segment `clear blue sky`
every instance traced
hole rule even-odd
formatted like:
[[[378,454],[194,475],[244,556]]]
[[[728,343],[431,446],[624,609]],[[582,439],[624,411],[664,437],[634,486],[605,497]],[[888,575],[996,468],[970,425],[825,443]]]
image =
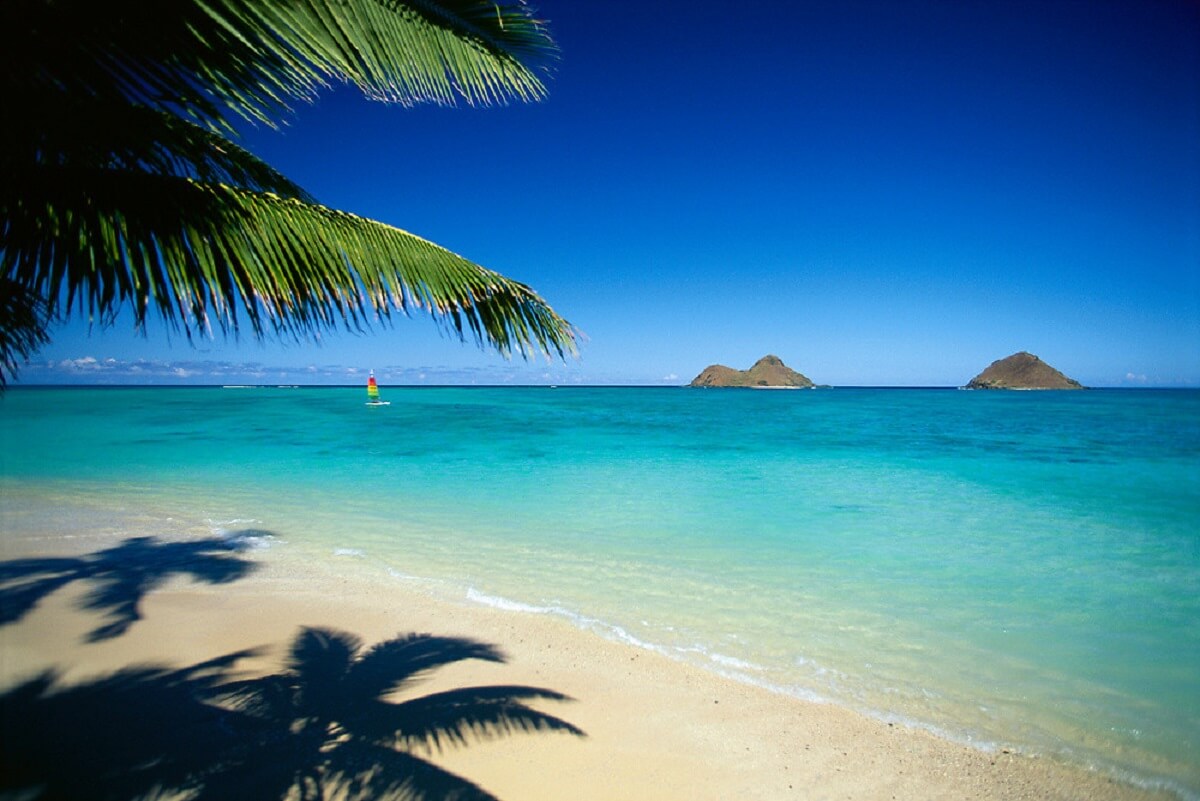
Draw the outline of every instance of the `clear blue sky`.
[[[561,363],[509,361],[440,333],[427,319],[404,320],[370,335],[329,334],[320,345],[208,341],[193,346],[154,327],[142,338],[123,325],[90,333],[82,320],[63,327],[21,375],[25,382],[357,383],[373,367],[384,383],[685,383],[711,362],[743,368],[770,352],[816,381],[836,385],[960,385],[996,359],[1026,349],[1088,385],[1200,385],[1200,3],[1187,0],[976,2],[955,0],[685,1],[591,3],[545,0],[535,3],[563,49],[543,103],[483,109],[383,106],[341,90],[300,111],[283,133],[253,131],[244,142],[324,203],[405,228],[532,286],[587,335],[579,360]]]

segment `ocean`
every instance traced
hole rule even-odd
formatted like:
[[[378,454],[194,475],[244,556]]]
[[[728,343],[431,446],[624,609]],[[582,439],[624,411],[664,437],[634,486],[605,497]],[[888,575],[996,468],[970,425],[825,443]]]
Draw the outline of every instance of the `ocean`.
[[[382,585],[401,582],[474,602],[567,618],[580,627],[784,693],[841,705],[986,749],[1009,748],[1095,767],[1126,779],[1200,799],[1200,391],[971,392],[939,389],[703,390],[680,388],[381,388],[390,406],[366,407],[363,388],[14,388],[0,396],[0,538],[42,532],[71,537],[94,528],[134,535],[258,530],[278,558],[329,560],[346,570],[375,571]]]

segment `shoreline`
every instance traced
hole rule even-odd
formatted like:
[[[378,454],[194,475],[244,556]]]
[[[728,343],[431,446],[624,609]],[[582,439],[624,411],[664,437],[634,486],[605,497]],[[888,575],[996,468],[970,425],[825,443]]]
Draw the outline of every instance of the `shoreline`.
[[[238,666],[259,673],[278,670],[289,641],[302,625],[350,631],[369,645],[408,632],[467,638],[495,645],[507,655],[506,663],[462,662],[444,667],[415,689],[418,694],[478,685],[532,685],[570,696],[571,702],[537,702],[534,707],[582,729],[587,737],[535,732],[497,738],[468,738],[467,746],[422,756],[504,798],[760,798],[930,798],[1171,799],[1176,793],[1134,786],[1098,771],[1004,750],[989,752],[943,738],[925,730],[864,715],[847,708],[786,695],[582,629],[565,618],[444,597],[399,580],[382,587],[362,565],[340,561],[307,564],[268,550],[245,553],[259,568],[230,583],[207,584],[176,576],[141,598],[142,617],[113,639],[87,643],[98,615],[78,609],[89,582],[80,581],[51,594],[21,620],[0,630],[3,688],[48,667],[59,669],[68,685],[146,661],[185,666],[245,648],[268,646],[267,652]],[[89,553],[109,535],[57,540],[50,538],[5,542],[4,559]]]

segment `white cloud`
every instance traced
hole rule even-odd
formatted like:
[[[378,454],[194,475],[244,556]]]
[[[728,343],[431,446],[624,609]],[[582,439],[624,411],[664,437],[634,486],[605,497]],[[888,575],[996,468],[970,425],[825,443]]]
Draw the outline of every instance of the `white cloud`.
[[[25,384],[148,385],[296,384],[303,385],[356,385],[366,380],[366,369],[344,364],[311,364],[285,365],[203,359],[155,360],[86,355],[77,357],[28,363],[20,372],[18,381]],[[380,384],[393,386],[416,385],[549,385],[624,383],[620,378],[586,373],[574,365],[547,368],[543,365],[508,362],[496,365],[454,366],[422,364],[377,366],[375,372]],[[660,380],[643,383],[677,383],[678,376],[671,373]]]
[[[59,361],[56,368],[67,371],[90,371],[103,369],[101,364],[92,355],[74,359],[66,359]],[[105,360],[105,366],[112,360]]]

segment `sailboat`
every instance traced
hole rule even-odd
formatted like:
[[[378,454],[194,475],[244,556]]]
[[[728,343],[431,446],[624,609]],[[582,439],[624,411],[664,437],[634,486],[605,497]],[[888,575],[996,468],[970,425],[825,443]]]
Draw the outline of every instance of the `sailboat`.
[[[381,400],[377,384],[373,371],[371,369],[367,385],[367,400],[366,405],[371,406],[391,405],[389,401]]]

